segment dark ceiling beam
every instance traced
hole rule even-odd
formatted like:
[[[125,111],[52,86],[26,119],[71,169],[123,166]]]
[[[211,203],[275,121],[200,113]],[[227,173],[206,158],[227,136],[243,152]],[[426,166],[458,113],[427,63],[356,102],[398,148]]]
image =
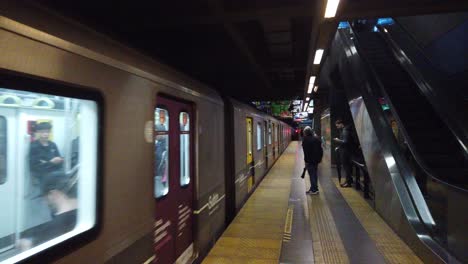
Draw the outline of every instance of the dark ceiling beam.
[[[468,1],[448,0],[434,2],[426,1],[422,1],[419,3],[412,3],[408,5],[407,1],[399,2],[392,1],[388,2],[377,2],[379,1],[371,2],[349,2],[344,6],[339,8],[337,15],[337,19],[344,20],[358,18],[392,17],[422,15],[427,14],[438,13],[459,12],[468,11]]]
[[[213,25],[227,23],[236,23],[246,21],[265,19],[269,19],[270,18],[274,20],[279,17],[285,18],[304,17],[309,17],[312,13],[311,9],[312,7],[311,3],[306,5],[290,6],[275,8],[256,9],[239,12],[230,12],[228,13],[223,11],[221,16],[204,16],[180,17],[176,15],[171,16],[167,16],[162,20],[156,19],[149,21],[147,21],[145,27],[157,29],[175,28],[198,25]]]
[[[234,42],[237,47],[247,60],[253,71],[259,78],[268,90],[272,91],[272,86],[270,81],[265,72],[262,68],[257,62],[253,54],[245,41],[239,32],[234,26],[232,22],[228,20],[223,20],[223,25],[227,32]],[[216,17],[224,19],[226,17],[223,8],[220,3],[215,0],[206,0],[212,7],[214,11]]]

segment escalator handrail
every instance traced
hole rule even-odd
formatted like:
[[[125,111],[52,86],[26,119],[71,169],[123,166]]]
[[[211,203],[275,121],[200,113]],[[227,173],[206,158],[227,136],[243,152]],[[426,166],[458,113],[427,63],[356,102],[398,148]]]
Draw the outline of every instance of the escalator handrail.
[[[378,28],[383,37],[389,46],[392,52],[396,59],[400,64],[408,73],[410,77],[424,95],[431,103],[431,101],[428,97],[432,96],[428,90],[432,90],[427,82],[425,82],[421,75],[414,66],[411,61],[391,38],[385,30],[383,30],[384,28],[379,25]],[[447,182],[439,178],[433,170],[427,166],[427,164],[416,149],[410,137],[409,137],[406,129],[394,107],[389,99],[389,104],[392,104],[390,109],[397,120],[399,127],[405,138],[407,142],[407,145],[417,164],[425,173],[433,179],[446,186],[464,193],[468,193],[468,190]],[[460,139],[452,129],[451,131],[457,139],[460,143]],[[385,91],[383,91],[386,97],[389,98]]]
[[[397,60],[413,80],[419,89],[436,111],[437,113],[446,124],[460,145],[464,152],[465,157],[468,158],[468,133],[461,127],[457,123],[452,117],[458,114],[453,111],[449,114],[447,109],[451,108],[444,100],[440,100],[436,104],[435,99],[439,97],[437,91],[431,87],[431,86],[425,79],[406,54],[393,39],[390,32],[380,25],[377,25],[378,31],[387,43]],[[419,50],[421,48],[416,45]],[[429,60],[426,56],[425,60]],[[421,50],[421,53],[425,55]]]
[[[411,171],[408,165],[401,156],[395,155],[395,153],[400,153],[394,144],[387,144],[385,153],[389,151],[394,161],[399,164],[402,184],[412,208],[404,209],[410,206],[402,200],[402,206],[404,211],[409,210],[413,210],[418,220],[413,219],[411,211],[407,212],[411,214],[407,218],[420,240],[435,254],[441,258],[444,262],[448,262],[448,251],[435,242],[432,236],[434,221],[425,201],[421,193],[415,195],[413,189],[418,193],[418,188]],[[371,87],[371,82],[383,91],[383,86],[380,80],[377,76],[373,68],[371,68],[367,58],[360,56],[363,54],[356,36],[352,27],[350,26],[351,33],[355,36],[354,40],[350,40],[345,36],[342,38],[346,41],[350,41],[352,43],[346,43],[352,52],[356,54],[357,59],[364,69],[365,78],[367,78],[367,87],[362,89],[363,97],[374,97]],[[375,104],[365,105],[373,112],[382,112],[380,116],[384,116],[382,111],[377,105],[377,101]],[[389,131],[386,132],[382,130],[382,134],[388,142],[396,142],[395,138],[391,135]],[[386,126],[390,126],[385,118],[377,118],[379,123],[384,122]],[[399,195],[406,196],[398,191]],[[423,230],[415,222],[420,224]],[[347,55],[349,58],[352,54]]]

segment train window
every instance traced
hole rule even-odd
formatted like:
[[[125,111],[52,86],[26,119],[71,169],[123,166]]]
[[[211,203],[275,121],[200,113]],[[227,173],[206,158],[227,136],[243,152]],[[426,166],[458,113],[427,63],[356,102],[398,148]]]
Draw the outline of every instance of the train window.
[[[272,134],[271,136],[272,131],[271,127],[271,123],[269,120],[268,131],[268,144],[272,145],[271,144],[272,140]]]
[[[0,116],[0,185],[5,183],[7,179],[7,156],[6,158],[7,152],[7,126],[6,119],[4,116]]]
[[[97,209],[98,125],[98,102],[93,100],[0,88],[0,107],[2,115],[0,119],[0,171],[3,183],[0,187],[0,262],[14,263],[18,262],[94,228],[97,221]],[[80,93],[79,97],[94,98],[92,94]],[[8,148],[8,157],[5,156]],[[5,175],[9,175],[7,181]]]
[[[180,134],[180,186],[187,186],[190,182],[190,131],[189,114],[186,112],[181,112],[179,116]]]
[[[168,111],[161,106],[155,109],[155,129],[156,133],[155,140],[155,159],[154,192],[154,197],[159,198],[164,196],[168,194],[169,190],[169,115]]]
[[[257,132],[256,130],[257,136],[257,150],[261,150],[262,148],[262,130],[261,123],[257,123]]]

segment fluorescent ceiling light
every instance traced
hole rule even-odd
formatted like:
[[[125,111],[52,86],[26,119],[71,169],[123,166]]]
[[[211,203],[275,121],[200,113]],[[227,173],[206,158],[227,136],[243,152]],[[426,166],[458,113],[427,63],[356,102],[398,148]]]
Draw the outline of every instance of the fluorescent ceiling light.
[[[305,104],[303,109],[304,113],[307,109],[308,107],[308,104]]]
[[[309,85],[307,92],[309,94],[312,92],[313,86]]]
[[[318,86],[315,86],[313,90],[315,91],[313,92],[317,92],[318,90]]]
[[[306,97],[306,101],[307,103],[310,99],[310,97]]]
[[[324,50],[322,49],[317,49],[315,55],[314,60],[314,64],[320,64],[323,54]]]
[[[315,76],[311,76],[309,80],[309,86],[313,86],[316,78]]]
[[[330,18],[335,17],[336,12],[339,4],[339,0],[328,0],[327,3],[327,4],[324,17],[326,18]]]

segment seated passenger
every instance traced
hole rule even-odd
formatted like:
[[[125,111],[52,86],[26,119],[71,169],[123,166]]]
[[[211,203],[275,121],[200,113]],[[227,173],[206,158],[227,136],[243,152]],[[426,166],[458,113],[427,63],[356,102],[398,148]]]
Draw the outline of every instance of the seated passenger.
[[[72,178],[68,178],[64,175],[56,174],[50,174],[42,179],[41,186],[42,194],[46,199],[49,206],[52,212],[53,216],[52,220],[43,224],[37,226],[24,231],[21,235],[22,238],[18,241],[18,246],[23,250],[25,250],[45,242],[72,230],[75,227],[77,219],[77,209],[78,205],[76,197],[77,197],[77,191],[76,182]]]
[[[42,178],[46,177],[50,174],[58,173],[59,174],[63,174],[63,163],[64,159],[60,155],[60,153],[55,143],[49,140],[49,137],[52,126],[49,122],[42,122],[37,124],[35,129],[38,139],[31,143],[30,148],[29,156],[29,160],[30,168],[32,176],[36,178],[41,182]]]

